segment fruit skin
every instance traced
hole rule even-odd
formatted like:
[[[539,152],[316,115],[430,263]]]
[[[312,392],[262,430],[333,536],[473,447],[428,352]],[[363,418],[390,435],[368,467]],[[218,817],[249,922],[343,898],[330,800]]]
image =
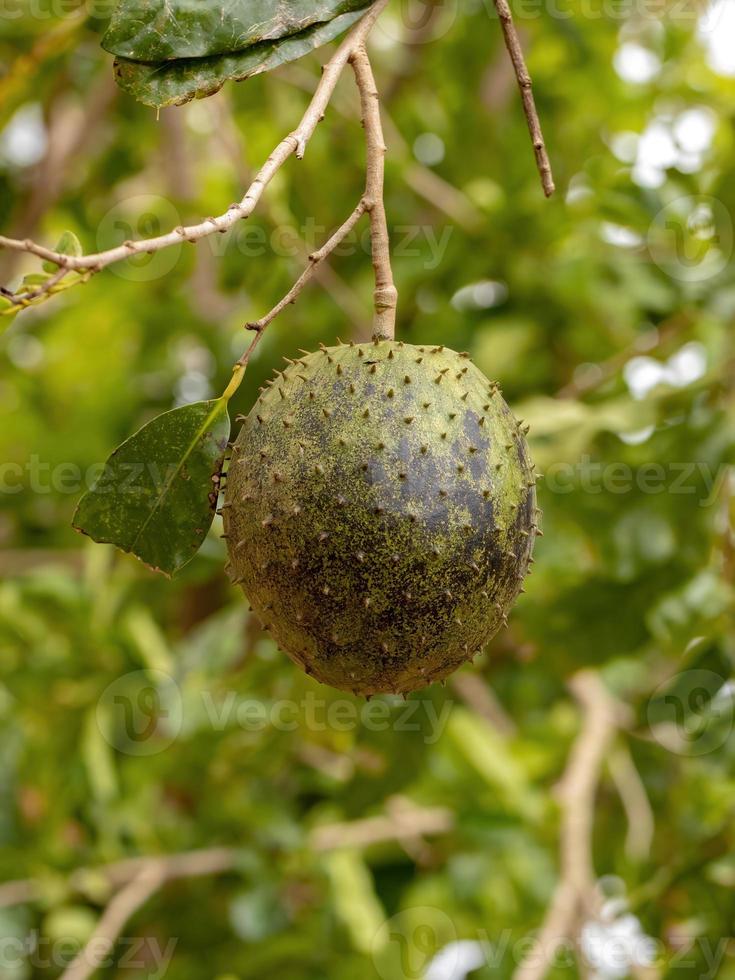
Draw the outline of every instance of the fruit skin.
[[[442,347],[422,347],[378,339],[371,343],[323,348],[287,365],[261,394],[238,434],[229,467],[223,510],[231,579],[242,586],[254,609],[282,649],[308,673],[330,686],[360,694],[412,691],[445,677],[474,655],[498,631],[523,585],[537,529],[535,482],[523,431],[494,385],[463,355]]]

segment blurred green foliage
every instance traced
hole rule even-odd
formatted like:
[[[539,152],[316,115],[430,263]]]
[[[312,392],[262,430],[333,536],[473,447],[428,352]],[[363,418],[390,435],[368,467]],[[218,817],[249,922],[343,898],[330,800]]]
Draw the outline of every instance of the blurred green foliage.
[[[656,824],[651,848],[631,849],[616,765],[604,770],[595,812],[595,865],[660,945],[660,975],[735,977],[731,936],[735,911],[733,709],[733,337],[734,79],[707,61],[716,24],[702,33],[696,10],[580,4],[527,13],[519,19],[559,191],[544,201],[497,20],[479,0],[438,4],[423,29],[396,3],[375,28],[373,51],[388,140],[386,203],[392,228],[401,338],[468,349],[531,428],[545,531],[527,587],[505,631],[461,677],[471,684],[426,690],[404,703],[378,698],[376,710],[310,682],[259,632],[226,577],[218,521],[199,555],[173,583],[72,533],[74,504],[111,449],[153,416],[176,405],[220,394],[246,341],[241,325],[270,309],[302,268],[307,250],[345,217],[362,192],[364,154],[354,89],[346,75],[301,164],[291,161],[273,182],[256,214],[228,235],[124,263],[16,318],[2,339],[0,474],[2,478],[0,621],[0,880],[38,879],[38,900],[0,908],[0,975],[17,980],[62,972],[39,965],[39,955],[9,957],[10,939],[85,940],[110,895],[99,876],[68,883],[71,872],[129,857],[228,845],[240,853],[231,872],[167,884],[131,921],[123,935],[177,943],[163,975],[149,955],[139,970],[118,962],[102,976],[305,980],[419,977],[433,951],[455,938],[481,940],[503,954],[471,977],[511,976],[514,946],[543,919],[557,874],[558,814],[554,790],[580,722],[565,681],[580,668],[594,666],[634,715],[615,747],[639,772]],[[98,46],[109,11],[61,15],[40,3],[0,22],[0,220],[5,233],[53,244],[68,228],[89,251],[224,210],[305,108],[325,52],[157,117],[111,85],[111,59]],[[244,412],[281,356],[368,330],[372,267],[362,244],[333,259],[325,290],[315,285],[269,329],[232,408]],[[321,850],[313,846],[315,828],[389,814],[397,799],[452,811],[452,828],[423,840]],[[2,282],[15,283],[37,263],[3,254]],[[706,950],[725,952],[714,968]]]

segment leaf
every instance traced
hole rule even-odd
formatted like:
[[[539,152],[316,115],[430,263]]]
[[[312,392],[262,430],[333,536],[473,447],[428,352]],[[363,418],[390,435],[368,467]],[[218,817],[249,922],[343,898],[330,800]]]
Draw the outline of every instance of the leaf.
[[[324,864],[330,881],[335,912],[348,932],[355,949],[364,954],[370,954],[374,938],[386,919],[386,913],[376,892],[373,877],[362,856],[358,851],[343,848],[324,857]]]
[[[7,297],[0,294],[0,317],[4,317],[3,329],[7,328],[19,311],[19,307]]]
[[[528,781],[518,759],[514,757],[508,744],[488,722],[467,710],[457,708],[450,718],[446,732],[464,758],[494,790],[499,791],[505,802],[531,823],[537,823],[543,815],[543,799]]]
[[[318,24],[325,24],[340,15],[364,8],[369,0],[289,0],[288,4],[280,0],[121,0],[114,12],[109,28],[103,38],[102,46],[111,53],[130,60],[145,62],[159,62],[237,53],[262,42],[275,42],[303,32]]]
[[[102,732],[98,723],[98,712],[90,708],[85,717],[80,747],[80,751],[85,767],[94,800],[98,802],[108,802],[116,797],[119,792],[113,754],[108,740]]]
[[[115,63],[115,77],[121,88],[142,103],[157,108],[174,105],[181,105],[195,98],[203,98],[215,94],[227,80],[240,81],[297,59],[338,36],[359,19],[368,3],[363,1],[359,10],[339,15],[332,20],[274,42],[264,42],[247,48],[240,52],[204,58],[186,58],[160,63],[144,63],[118,58]]]
[[[77,237],[73,232],[67,230],[63,232],[56,246],[55,251],[60,254],[78,257],[83,254],[82,246]],[[44,261],[43,268],[46,272],[53,273],[57,271],[58,267],[54,262],[48,261]]]
[[[128,636],[140,655],[142,661],[149,670],[169,674],[174,673],[175,665],[165,635],[147,607],[142,605],[133,605],[121,623],[121,632]]]
[[[22,281],[22,284],[19,291],[23,291],[27,287],[35,287],[43,284],[48,281],[49,277],[46,273],[30,273],[25,275]]]
[[[38,301],[29,297],[48,281],[50,275],[46,273],[29,273],[24,276],[16,291],[17,300],[13,301],[9,296],[0,295],[0,316],[5,318],[3,328],[9,326],[13,319],[23,308]]]
[[[30,273],[24,276],[16,291],[16,297],[15,301],[8,296],[0,294],[0,317],[6,318],[4,326],[8,325],[21,310],[32,305],[39,305],[58,293],[64,291],[89,278],[90,272],[74,273],[68,273],[63,280],[52,285],[48,288],[44,288],[56,271],[56,267],[49,263],[44,263],[44,268],[53,267],[53,272]]]
[[[218,399],[190,404],[167,412],[153,419],[121,445],[109,458],[99,479],[80,501],[73,519],[73,526],[97,542],[114,544],[122,550],[133,554],[155,570],[172,575],[191,560],[203,541],[212,522],[216,505],[217,489],[213,479],[219,473],[226,448],[230,429],[226,395]]]

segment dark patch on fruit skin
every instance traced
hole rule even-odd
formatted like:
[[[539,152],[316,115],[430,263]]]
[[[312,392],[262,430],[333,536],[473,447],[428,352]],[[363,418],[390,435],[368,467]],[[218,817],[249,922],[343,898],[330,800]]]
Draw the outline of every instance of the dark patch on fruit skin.
[[[322,682],[355,693],[408,692],[442,679],[475,654],[503,625],[526,574],[536,531],[536,500],[533,474],[523,433],[498,391],[466,357],[448,349],[382,342],[324,348],[288,365],[263,392],[243,424],[232,452],[223,514],[233,580],[242,585],[256,612],[287,655]]]

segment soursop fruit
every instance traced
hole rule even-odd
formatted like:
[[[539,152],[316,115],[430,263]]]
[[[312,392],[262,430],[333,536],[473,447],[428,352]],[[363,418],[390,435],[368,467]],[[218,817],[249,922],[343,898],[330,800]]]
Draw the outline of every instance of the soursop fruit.
[[[465,355],[442,347],[420,347],[379,339],[367,344],[325,347],[288,364],[262,392],[238,434],[229,466],[223,510],[231,580],[241,585],[257,615],[290,658],[324,684],[361,694],[411,691],[444,678],[472,656],[497,632],[521,589],[537,531],[535,481],[523,430],[496,388]]]

